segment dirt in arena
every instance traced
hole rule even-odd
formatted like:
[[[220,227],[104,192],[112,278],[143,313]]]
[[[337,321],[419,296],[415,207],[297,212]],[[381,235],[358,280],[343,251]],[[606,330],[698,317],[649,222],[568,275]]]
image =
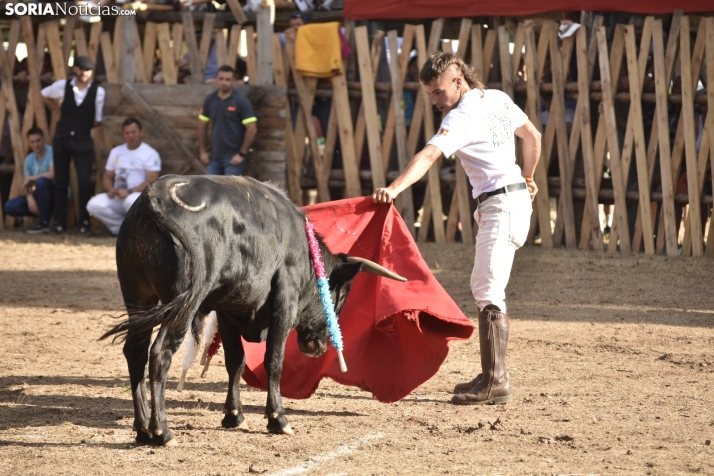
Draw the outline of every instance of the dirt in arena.
[[[120,347],[96,340],[122,306],[115,270],[113,240],[108,238],[52,237],[30,238],[14,231],[0,234],[0,473],[7,474],[325,474],[499,474],[628,473],[635,474],[714,473],[714,341],[714,271],[712,260],[613,255],[527,248],[519,250],[507,294],[512,324],[508,364],[515,400],[504,406],[455,407],[447,403],[454,384],[472,378],[478,370],[478,339],[456,343],[439,373],[398,404],[381,404],[362,391],[325,380],[311,400],[285,400],[288,418],[296,433],[293,437],[268,435],[263,417],[264,393],[247,387],[242,391],[249,431],[220,428],[227,379],[220,354],[204,380],[195,366],[183,394],[175,390],[181,360],[174,360],[167,395],[168,418],[180,445],[172,448],[135,447],[131,428],[133,413],[126,366]],[[468,285],[474,251],[467,246],[430,244],[420,247],[434,274],[471,319],[477,315]]]

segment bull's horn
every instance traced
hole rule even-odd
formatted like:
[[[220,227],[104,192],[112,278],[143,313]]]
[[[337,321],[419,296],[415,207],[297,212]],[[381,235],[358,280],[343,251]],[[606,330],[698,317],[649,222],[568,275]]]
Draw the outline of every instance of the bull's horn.
[[[367,259],[359,257],[346,256],[345,264],[350,264],[361,263],[361,271],[367,272],[406,283],[407,279]]]
[[[176,183],[170,186],[169,191],[171,198],[179,205],[189,211],[193,212],[197,212],[201,211],[206,208],[206,203],[204,202],[197,206],[191,206],[182,201],[177,195],[177,189],[183,186],[188,184],[183,182],[181,183]]]

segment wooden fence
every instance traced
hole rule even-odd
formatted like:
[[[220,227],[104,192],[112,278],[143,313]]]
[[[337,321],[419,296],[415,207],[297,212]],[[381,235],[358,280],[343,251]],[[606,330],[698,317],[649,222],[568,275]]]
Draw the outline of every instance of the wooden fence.
[[[714,85],[697,94],[697,84],[711,86],[714,72],[714,18],[687,17],[678,12],[663,20],[647,16],[640,36],[632,25],[616,25],[608,35],[600,16],[564,40],[558,39],[557,22],[548,19],[517,23],[506,20],[489,28],[471,19],[461,19],[457,38],[443,38],[445,19],[432,21],[427,35],[425,25],[404,25],[397,31],[373,32],[371,44],[366,26],[344,23],[353,52],[345,67],[350,74],[336,76],[326,85],[295,70],[293,44],[288,40],[283,47],[273,27],[271,6],[259,10],[254,27],[233,11],[237,23],[217,28],[214,14],[201,14],[200,37],[191,12],[180,12],[180,23],[138,23],[133,17],[118,17],[113,27],[99,23],[87,25],[68,17],[63,27],[56,21],[43,22],[35,31],[27,18],[10,23],[8,54],[0,54],[0,107],[7,110],[17,168],[25,155],[24,132],[34,123],[51,133],[57,118],[46,120],[39,96],[39,74],[31,75],[26,114],[20,124],[12,88],[13,55],[21,33],[27,46],[30,72],[40,69],[39,52],[50,51],[55,79],[67,77],[66,61],[72,51],[98,59],[100,50],[110,94],[105,130],[95,130],[97,155],[117,142],[116,129],[119,117],[138,108],[155,118],[140,101],[145,94],[159,101],[153,109],[160,116],[176,116],[152,123],[165,142],[162,147],[174,146],[172,170],[181,173],[200,173],[195,135],[185,95],[199,97],[211,88],[201,84],[211,43],[215,41],[218,63],[232,64],[243,45],[251,85],[275,84],[267,102],[270,132],[262,138],[277,171],[284,158],[286,188],[294,203],[304,204],[304,188],[316,188],[318,201],[364,195],[394,179],[423,142],[434,134],[439,120],[421,86],[406,81],[410,52],[416,49],[419,66],[435,50],[453,51],[471,64],[490,88],[498,88],[509,94],[543,133],[542,155],[535,176],[540,192],[535,201],[529,243],[573,248],[690,256],[714,255],[714,238],[700,218],[711,209],[712,197],[703,193],[714,144],[714,116],[708,113],[701,137],[695,120],[694,103],[714,107]],[[405,191],[396,203],[410,230],[421,240],[471,242],[476,231],[472,215],[474,206],[466,176],[458,160],[443,158],[434,165],[420,187]],[[321,144],[311,115],[315,97],[331,97],[331,111],[325,132],[325,144]],[[615,217],[608,241],[603,237],[598,203],[614,203]],[[192,85],[180,85],[176,62],[188,50]],[[403,90],[416,91],[416,102],[409,127],[402,106]],[[293,109],[277,99],[291,90],[299,105],[293,128]],[[164,89],[149,85],[156,62],[161,65]],[[651,125],[645,130],[643,106],[655,105]],[[687,194],[676,194],[681,170],[686,170]],[[566,116],[567,101],[576,101],[573,121],[569,123]],[[677,123],[672,124],[669,108],[681,107]],[[607,160],[612,186],[602,180]],[[671,91],[675,78],[681,78],[681,93]],[[339,142],[341,168],[333,167]],[[674,217],[685,204],[685,218],[679,222]],[[18,167],[13,191],[18,189],[22,171]],[[548,110],[547,125],[542,126],[541,111]],[[389,81],[377,81],[387,67]],[[550,98],[548,109],[541,101]]]
[[[582,27],[572,36],[560,41],[556,22],[547,19],[536,25],[522,23],[511,33],[503,26],[487,29],[469,19],[462,19],[456,54],[472,65],[490,87],[503,90],[524,108],[532,122],[541,129],[542,95],[550,96],[549,118],[543,132],[542,156],[534,176],[540,191],[535,200],[529,243],[539,240],[543,246],[630,252],[665,253],[671,256],[714,256],[714,233],[710,232],[705,246],[702,206],[708,218],[713,197],[702,195],[705,179],[710,172],[714,138],[714,115],[708,113],[700,138],[694,114],[694,101],[714,107],[714,18],[698,18],[696,28],[678,11],[672,16],[665,46],[662,20],[647,16],[640,38],[636,38],[634,25],[617,25],[609,43],[602,17],[595,17],[590,29]],[[381,187],[399,172],[388,168],[394,142],[400,171],[416,151],[420,135],[429,138],[435,133],[435,117],[429,99],[420,87],[410,127],[406,128],[401,101],[410,50],[415,48],[421,65],[429,54],[440,49],[452,51],[453,42],[442,38],[443,20],[435,20],[427,40],[423,25],[404,25],[400,54],[397,49],[397,31],[388,32],[391,84],[373,83],[385,33],[377,31],[369,48],[366,27],[348,25],[348,36],[354,44],[361,82],[344,88],[342,77],[332,80],[332,107],[324,152],[317,150],[314,132],[303,116],[310,117],[316,82],[292,70],[302,113],[294,132],[294,165],[286,167],[295,174],[304,157],[304,138],[308,136],[319,200],[332,199],[330,184],[343,185],[346,198],[366,193],[364,179],[374,188]],[[471,243],[474,230],[469,185],[458,159],[450,176],[443,173],[441,160],[429,171],[418,238],[422,242],[432,233],[436,242],[453,241],[459,224],[464,241]],[[603,238],[598,203],[614,203],[614,223],[607,242]],[[416,209],[407,189],[397,206],[413,232]],[[390,95],[393,100],[380,135],[377,117],[376,95]],[[343,170],[331,170],[332,154],[338,131],[341,144]],[[656,104],[647,142],[643,122],[643,104]],[[346,110],[347,91],[359,99],[355,124]],[[571,128],[566,123],[566,100],[577,100]],[[358,170],[366,135],[370,169]],[[686,170],[687,194],[675,194],[681,170]],[[677,124],[671,126],[668,105],[682,105]],[[298,178],[287,176],[293,199],[300,200]],[[608,156],[612,188],[603,187],[603,169]],[[675,70],[681,79],[681,93],[671,93]],[[675,220],[675,206],[689,208],[681,222]],[[449,202],[443,202],[445,185],[455,187]],[[699,81],[712,87],[697,95],[695,90]],[[643,90],[645,79],[655,82],[651,91]],[[669,140],[670,127],[677,128],[673,145]],[[628,112],[616,111],[616,102],[626,105]],[[618,133],[618,119],[627,126]],[[618,91],[621,77],[628,83]],[[548,171],[557,170],[558,176],[548,177]],[[698,138],[701,144],[697,155],[695,144]],[[595,113],[601,103],[603,114]],[[638,206],[628,208],[628,200]]]

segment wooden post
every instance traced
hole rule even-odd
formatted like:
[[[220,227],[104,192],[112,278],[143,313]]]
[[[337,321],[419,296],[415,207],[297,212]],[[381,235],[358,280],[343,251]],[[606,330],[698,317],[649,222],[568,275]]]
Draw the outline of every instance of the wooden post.
[[[595,176],[596,181],[595,188],[599,191],[602,179],[602,174],[607,144],[606,123],[602,114],[599,119],[593,148],[593,152]],[[617,24],[611,47],[609,62],[609,71],[613,77],[618,77],[621,69],[624,50],[624,26]],[[596,220],[599,227],[599,216],[590,217],[588,210],[592,207],[586,202],[584,210],[581,239],[586,241],[580,245],[580,249],[587,249],[591,235],[588,231],[590,228],[589,220]],[[611,89],[611,95],[615,95],[616,89]],[[598,39],[598,53],[600,50],[600,45]],[[616,83],[610,87],[616,88]],[[597,29],[596,35],[601,30]]]
[[[145,26],[143,44],[143,56],[145,72],[149,83],[153,83],[154,69],[154,64],[156,52],[157,33],[156,32],[156,23],[152,22],[146,22]],[[190,15],[191,11],[182,12],[182,17],[186,14]]]
[[[214,29],[214,38],[216,50],[216,56],[219,67],[227,64],[234,68],[235,64],[231,65],[228,61],[227,56],[227,52],[226,37],[224,33],[223,29]],[[270,84],[273,84],[273,79],[271,78]],[[274,73],[271,69],[271,75]],[[272,44],[270,46],[272,49]]]
[[[386,187],[386,182],[384,170],[381,146],[381,140],[377,123],[378,116],[374,78],[371,62],[372,58],[369,46],[366,25],[355,28],[355,34],[361,83],[362,95],[362,102],[364,110],[370,162],[372,173],[372,179],[373,189]]]
[[[359,174],[359,160],[355,153],[355,144],[353,132],[352,115],[349,100],[345,73],[332,77],[334,110],[332,111],[337,113],[337,124],[339,133],[344,171],[346,184],[345,193],[345,198],[357,197],[362,195]],[[325,174],[329,174],[329,169]]]
[[[101,45],[106,74],[108,83],[113,84],[119,83],[119,75],[116,64],[114,62],[113,49],[111,35],[108,31],[101,34]]]
[[[443,209],[441,197],[439,159],[430,168],[428,174],[428,188],[427,195],[431,204],[434,229],[434,235],[436,243],[441,243],[445,242],[444,226],[443,219]],[[431,101],[423,87],[419,89],[423,99],[424,115],[423,119],[424,123],[424,133],[427,140],[435,135],[435,130],[433,119],[432,105]],[[418,61],[421,66],[427,61],[427,50],[423,25],[418,25],[416,29],[416,36]],[[425,224],[423,219],[419,237],[422,241],[426,239]],[[443,26],[443,18],[435,21],[432,25],[432,33],[435,26],[439,27]],[[431,34],[430,41],[435,37]],[[437,25],[437,21],[441,21],[441,23]]]
[[[170,42],[171,40],[168,23],[161,23],[156,26],[159,47],[161,54],[161,61],[164,84],[171,85],[178,83],[177,73],[173,57],[173,53]]]
[[[92,23],[90,30],[90,37],[87,54],[92,61],[96,64],[99,49],[100,45],[100,38],[102,30],[102,22]]]
[[[404,110],[402,107],[402,102],[403,98],[401,65],[396,61],[390,61],[390,72],[392,88],[392,110],[394,111],[395,123],[395,132],[397,152],[397,157],[400,171],[404,171],[408,163],[409,159],[407,152],[407,139]],[[415,215],[413,203],[412,190],[410,186],[400,194],[402,198],[402,209],[398,210],[402,215],[412,236],[416,236],[416,232],[414,228]],[[397,58],[398,48],[397,32],[393,30],[388,33],[389,51],[391,58]]]
[[[665,83],[665,66],[663,46],[662,25],[661,20],[655,20],[653,24],[653,42],[655,75],[654,73],[656,96],[656,118],[659,130],[664,132],[659,135],[659,145],[660,167],[662,182],[662,191],[663,195],[662,206],[664,212],[663,216],[666,234],[667,256],[678,256],[677,236],[674,207],[674,187],[671,164],[667,99],[667,92],[670,84]]]
[[[25,150],[23,144],[20,121],[12,80],[13,75],[5,51],[0,47],[0,86],[3,92],[5,100],[5,107],[8,112],[8,121],[10,130],[15,168],[9,196],[10,200],[20,195],[21,185],[24,179],[24,164]],[[11,229],[14,225],[14,217],[5,217],[5,225]],[[9,50],[7,55],[15,55],[15,50]]]
[[[121,61],[120,74],[120,82],[134,82],[135,78],[135,56],[136,34],[136,21],[134,16],[126,16],[122,22],[122,40],[120,46],[120,52],[119,57]]]
[[[227,63],[232,66],[235,67],[237,61],[238,53],[240,45],[241,29],[241,24],[237,24],[232,26],[230,31],[228,48],[227,53]],[[276,56],[274,52],[274,62],[283,61],[284,55]],[[284,69],[286,74],[288,74],[288,71]],[[282,46],[280,51],[282,52]]]
[[[562,60],[557,41],[557,32],[555,28],[550,28],[550,55],[552,68],[553,90],[551,112],[549,123],[554,120],[556,129],[558,154],[561,182],[560,199],[564,216],[565,240],[567,249],[575,249],[577,245],[575,230],[572,191],[572,177],[568,144],[567,129],[565,119],[565,102]]]
[[[620,250],[624,253],[630,253],[630,239],[625,198],[625,192],[621,167],[619,146],[613,96],[613,84],[611,80],[608,58],[607,44],[605,28],[601,27],[597,32],[604,112],[604,117],[612,174],[613,190],[615,199],[616,219],[614,226],[619,226],[620,240]],[[618,243],[610,242],[608,246],[608,252],[614,252]]]
[[[184,25],[184,35],[188,48],[189,58],[191,73],[191,80],[193,84],[203,84],[205,73],[205,64],[202,64],[196,39],[196,35],[194,21],[192,12],[189,10],[185,10],[181,12],[183,27]]]
[[[255,34],[255,30],[253,26],[249,26],[245,28],[247,46],[246,44],[247,55],[246,59],[249,81],[251,84],[255,84],[258,77],[256,53]]]
[[[357,117],[355,125],[355,144],[356,156],[361,160],[366,133],[366,124],[364,104],[364,93],[362,99]],[[384,42],[384,32],[378,29],[373,39],[371,53],[371,68],[372,72],[371,76],[373,84],[376,80],[377,70],[379,64],[379,60]],[[357,43],[356,33],[355,35],[355,49],[359,52],[359,47]]]
[[[484,84],[488,81],[484,76],[485,69],[484,68],[482,32],[482,24],[472,25],[471,32],[471,65],[479,78]]]
[[[703,253],[702,233],[700,211],[701,211],[700,194],[698,187],[698,171],[695,144],[696,140],[695,135],[696,126],[694,122],[693,99],[693,82],[699,79],[692,76],[692,62],[689,54],[690,50],[689,18],[685,16],[681,20],[680,49],[681,72],[682,84],[682,106],[681,115],[684,121],[684,139],[686,163],[689,203],[689,210],[688,214],[691,233],[692,253],[694,257],[701,257]]]
[[[258,8],[256,15],[257,34],[258,38],[257,45],[258,50],[257,54],[258,68],[258,75],[256,84],[269,85],[273,83],[273,64],[274,60],[273,56],[272,39],[274,28],[275,7],[271,0],[266,7],[262,3]]]
[[[412,48],[414,36],[414,25],[405,24],[402,37],[402,50],[398,60],[399,70],[399,82],[400,88],[403,88],[410,54]],[[395,110],[392,106],[389,110],[382,140],[382,149],[385,159],[385,172],[388,171],[388,159],[391,153],[393,140],[395,135],[396,121]],[[376,45],[373,41],[373,59],[374,61]],[[373,68],[375,73],[378,68]],[[393,89],[392,94],[396,94]],[[405,134],[406,132],[406,124],[405,126]]]
[[[665,72],[665,84],[669,85],[673,74],[676,63],[676,59],[679,53],[679,40],[681,20],[684,12],[675,10],[673,17],[664,58]],[[655,160],[655,158],[659,144],[659,126],[655,127],[653,124],[648,151],[648,160]],[[666,232],[664,215],[665,211],[663,207],[660,214],[660,224],[657,235],[657,252],[660,253],[664,250],[666,238]],[[665,132],[669,135],[669,125]],[[672,174],[678,174],[679,169]],[[675,228],[679,225],[675,222]],[[677,167],[682,164],[677,163]],[[670,149],[669,154],[673,153]],[[674,167],[674,160],[672,164]]]
[[[706,21],[700,21],[698,35],[694,46],[692,60],[692,90],[694,90],[699,80],[700,72],[702,66],[704,53],[706,45],[706,38],[708,34],[707,25]],[[681,254],[684,256],[689,256],[692,250],[691,232],[692,232],[689,219],[684,221],[684,235]],[[704,178],[702,175],[706,173],[706,150],[703,154],[700,149],[698,164],[697,181],[697,188],[701,196]],[[708,149],[708,135],[702,138],[701,149]],[[704,127],[706,132],[710,118],[707,114],[707,122]],[[695,125],[695,134],[696,132],[696,123]]]
[[[246,23],[248,20],[238,0],[227,0],[226,4],[227,3],[237,22],[237,23],[242,24]]]
[[[585,202],[590,205],[589,214],[593,217],[598,217],[598,192],[596,185],[593,152],[592,132],[590,120],[589,80],[590,76],[588,72],[589,66],[587,52],[587,37],[585,28],[581,27],[577,32],[577,45],[576,54],[578,70],[579,97],[583,101],[579,100],[576,109],[575,122],[579,123],[581,132],[580,137],[586,182],[586,192],[589,199]],[[590,232],[592,236],[592,243],[595,250],[600,251],[604,250],[600,226],[598,220],[590,220]]]
[[[173,58],[176,63],[181,59],[182,46],[184,35],[184,30],[183,23],[173,23],[171,31],[172,38],[172,42]]]
[[[142,45],[141,44],[141,40],[138,28],[138,26],[134,21],[134,39],[134,62],[135,78],[134,78],[137,83],[147,83],[149,78],[146,72],[144,62]]]
[[[303,114],[305,127],[307,131],[315,170],[316,179],[318,187],[318,197],[321,202],[330,201],[330,195],[328,183],[330,172],[323,170],[323,163],[319,148],[317,144],[317,136],[314,124],[312,120],[312,101],[314,94],[309,93],[302,75],[295,67],[295,63],[294,42],[288,40],[286,43],[286,49],[291,69],[298,93],[298,97]]]
[[[204,13],[204,20],[202,25],[201,36],[199,47],[199,56],[202,69],[205,71],[210,51],[211,40],[213,35],[213,31],[216,15],[215,13]]]
[[[707,36],[706,45],[706,49],[707,53],[706,57],[707,81],[708,87],[707,91],[708,105],[708,111],[714,111],[714,18],[706,18],[706,25]],[[707,129],[709,138],[711,167],[712,175],[711,180],[714,187],[714,113],[710,114],[708,112],[708,116],[713,119],[711,126]],[[710,222],[708,236],[707,245],[705,251],[705,256],[710,257],[714,257],[714,219],[710,218]],[[711,215],[714,216],[714,211]]]
[[[514,97],[511,58],[511,54],[509,50],[509,34],[504,25],[498,26],[499,55],[501,64],[502,86],[502,91],[509,95],[513,99]]]
[[[485,84],[487,84],[492,66],[492,61],[497,39],[497,34],[494,30],[489,29],[486,34],[483,51],[482,82]]]
[[[540,133],[542,127],[540,118],[541,100],[539,85],[540,72],[537,68],[536,45],[534,29],[531,25],[526,28],[526,53],[525,60],[527,76],[527,112],[530,120]],[[539,190],[535,198],[535,206],[537,211],[542,247],[553,248],[553,238],[550,223],[550,212],[547,171],[542,155],[536,166],[534,180]]]
[[[626,43],[627,63],[631,98],[628,122],[632,124],[636,157],[637,175],[639,190],[639,206],[643,222],[645,253],[651,255],[655,253],[650,205],[650,187],[647,168],[644,131],[643,127],[640,90],[642,86],[637,58],[634,27],[630,25],[626,27]],[[629,165],[623,170],[624,176],[629,172]],[[622,185],[627,188],[627,180]]]
[[[63,29],[62,38],[62,47],[63,57],[65,60],[65,67],[66,71],[70,71],[69,70],[68,62],[71,50],[73,37],[74,33],[75,25],[78,18],[77,16],[67,16],[65,19],[65,24]],[[114,58],[112,53],[112,55],[112,61]]]
[[[10,21],[10,30],[8,36],[8,52],[11,52],[8,57],[9,66],[11,71],[14,71],[16,56],[15,54],[17,45],[18,44],[20,31],[21,30],[20,21],[15,19]],[[65,71],[67,67],[65,63]]]
[[[29,93],[28,97],[30,104],[27,105],[32,107],[38,127],[44,131],[46,137],[49,137],[49,133],[44,102],[41,95],[41,85],[40,78],[37,72],[41,71],[42,63],[37,54],[35,39],[31,18],[28,16],[24,16],[20,19],[24,39],[27,47],[28,56],[27,57],[28,69],[30,73],[29,82]],[[6,101],[8,97],[6,94]]]
[[[84,30],[84,27],[81,23],[75,30],[74,34],[75,48],[75,54],[78,56],[88,56],[88,49],[87,42]]]
[[[287,101],[285,112],[285,127],[284,132],[286,151],[285,157],[286,165],[286,186],[290,199],[298,206],[302,205],[302,197],[300,179],[301,173],[301,169],[295,161],[296,153],[293,135],[290,101]],[[288,87],[288,73],[284,66],[282,47],[279,34],[275,33],[273,36],[273,48],[275,83],[276,85]]]

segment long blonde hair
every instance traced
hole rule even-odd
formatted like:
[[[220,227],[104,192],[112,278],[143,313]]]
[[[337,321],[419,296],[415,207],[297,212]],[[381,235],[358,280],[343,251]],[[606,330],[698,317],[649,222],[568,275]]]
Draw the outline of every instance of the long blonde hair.
[[[487,88],[480,80],[472,67],[466,64],[463,60],[453,53],[441,52],[437,52],[432,54],[422,67],[420,71],[419,78],[422,83],[426,85],[437,79],[452,65],[456,65],[465,80],[471,89],[478,89],[482,91]]]

